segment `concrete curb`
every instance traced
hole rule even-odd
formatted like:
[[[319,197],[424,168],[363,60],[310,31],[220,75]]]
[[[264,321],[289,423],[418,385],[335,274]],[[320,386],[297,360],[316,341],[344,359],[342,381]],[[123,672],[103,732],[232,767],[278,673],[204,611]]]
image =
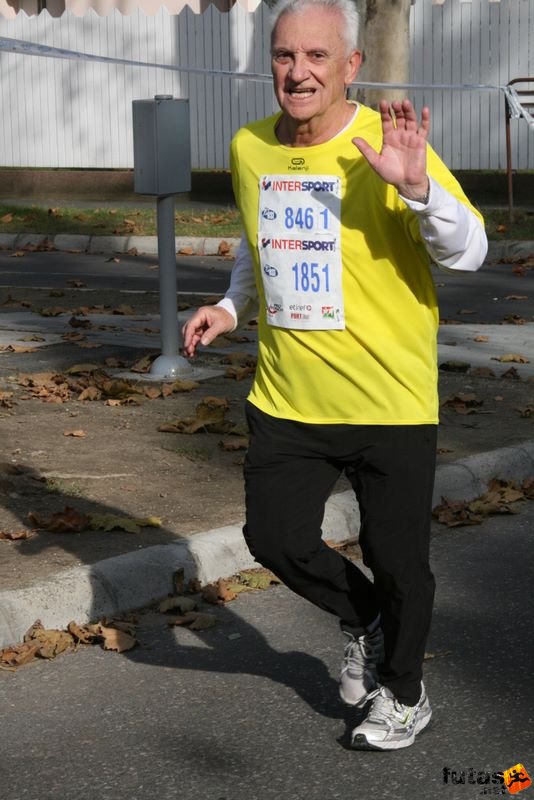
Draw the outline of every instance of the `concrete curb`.
[[[45,235],[24,233],[25,234],[0,234],[0,250],[37,250],[46,251],[50,250],[77,253],[104,254],[138,254],[157,255],[158,251],[157,236],[96,236],[65,234],[59,234],[49,238]],[[175,237],[175,249],[177,254],[206,256],[211,255],[228,256],[235,257],[239,243],[239,238],[209,237]]]
[[[163,598],[172,591],[174,572],[183,568],[186,579],[197,578],[202,583],[207,583],[257,565],[248,551],[242,535],[241,526],[236,524],[195,534],[177,543],[155,546],[98,562],[94,565],[74,568],[60,573],[52,579],[21,589],[0,593],[0,648],[21,640],[24,633],[37,618],[46,626],[64,628],[72,620],[81,623],[144,606]],[[479,454],[437,468],[433,504],[439,503],[443,497],[453,500],[470,500],[482,493],[492,477],[521,481],[534,474],[534,439],[518,445]],[[338,542],[357,536],[359,521],[357,505],[352,490],[331,496],[327,504],[323,527],[324,537]]]
[[[15,250],[32,249],[53,250],[76,253],[81,252],[94,254],[101,253],[110,253],[127,254],[131,251],[136,251],[138,255],[158,255],[157,236],[96,236],[65,234],[58,234],[50,238],[45,235],[25,233],[21,234],[13,233],[11,234],[0,234],[0,249]],[[239,238],[207,237],[175,237],[176,254],[206,256],[211,255],[228,256],[235,257],[239,243]],[[534,241],[490,241],[486,261],[496,261],[502,258],[515,257],[526,257],[534,253]]]

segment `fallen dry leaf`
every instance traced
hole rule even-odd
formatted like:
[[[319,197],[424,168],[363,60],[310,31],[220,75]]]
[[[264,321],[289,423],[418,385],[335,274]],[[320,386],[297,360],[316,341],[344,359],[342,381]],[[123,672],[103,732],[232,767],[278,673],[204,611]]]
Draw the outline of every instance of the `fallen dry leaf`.
[[[520,380],[521,379],[519,374],[516,368],[515,367],[511,367],[503,373],[500,377],[506,379]]]
[[[175,393],[183,393],[190,392],[200,387],[200,384],[192,380],[182,379],[178,379],[172,383],[163,385],[162,390],[163,396],[168,396]]]
[[[249,438],[244,436],[236,436],[234,437],[230,436],[218,442],[221,449],[228,452],[234,452],[240,450],[246,450],[249,445]]]
[[[100,634],[103,639],[103,648],[106,650],[111,650],[120,653],[130,650],[138,643],[136,638],[124,631],[113,627],[107,627],[100,625]]]
[[[38,651],[40,646],[38,642],[29,642],[22,644],[12,645],[0,650],[0,667],[4,669],[13,669],[21,667],[35,660]]]
[[[465,526],[479,524],[483,521],[483,516],[474,514],[470,510],[466,501],[452,501],[442,498],[442,503],[436,506],[432,511],[432,515],[439,523],[444,524],[448,527]]]
[[[495,360],[502,363],[510,363],[510,362],[526,364],[526,363],[530,363],[530,360],[526,357],[522,355],[513,353],[509,353],[498,357],[492,357],[491,360]]]
[[[68,324],[69,326],[78,329],[89,329],[93,327],[92,322],[88,319],[81,319],[75,316],[73,316],[69,319]]]
[[[29,538],[33,535],[33,531],[27,530],[12,531],[12,532],[0,530],[0,540],[8,540],[13,541],[24,540]]]
[[[0,218],[0,222],[4,223],[5,224],[12,222],[13,218],[13,214],[9,213],[7,213]]]
[[[36,334],[31,334],[20,338],[18,341],[27,342],[42,342],[46,341],[45,338]]]
[[[67,506],[62,512],[55,512],[49,517],[40,516],[34,512],[29,512],[28,517],[35,526],[40,529],[55,533],[65,533],[80,532],[89,528],[90,521],[90,517],[81,513],[75,509]]]
[[[193,630],[205,630],[215,626],[217,622],[217,618],[213,615],[205,612],[190,611],[176,618],[168,623],[170,627],[179,626],[186,626]]]
[[[196,418],[190,418],[178,419],[172,422],[163,424],[157,428],[161,432],[172,432],[188,434],[192,434],[202,431],[206,431],[218,433],[226,433],[232,427],[231,423],[226,422],[225,415],[229,407],[228,402],[226,398],[213,397],[206,397],[196,406]]]
[[[52,629],[44,629],[40,622],[36,622],[24,636],[24,642],[29,644],[38,643],[39,647],[36,654],[40,657],[46,659],[52,659],[64,652],[74,647],[74,639],[68,632]]]
[[[120,304],[120,305],[112,309],[112,314],[117,315],[122,315],[131,316],[135,315],[135,309],[130,305],[124,304]]]
[[[5,408],[12,408],[16,403],[13,398],[15,393],[11,392],[0,391],[0,407]]]
[[[442,498],[442,503],[434,508],[432,514],[437,521],[450,527],[479,524],[488,516],[493,514],[516,513],[513,504],[523,500],[531,498],[531,480],[534,485],[534,479],[528,478],[520,487],[512,481],[493,479],[488,485],[488,490],[482,495],[472,501],[452,501]]]
[[[98,635],[92,626],[84,625],[79,625],[72,621],[68,624],[67,629],[73,638],[75,642],[83,644],[94,644],[98,637]]]
[[[122,369],[127,367],[127,362],[118,358],[114,357],[107,357],[105,361],[106,366],[113,369],[118,368]]]
[[[474,337],[473,341],[482,343],[483,342],[487,342],[489,341],[489,337],[487,336],[480,335],[475,337]]]
[[[439,369],[443,371],[463,373],[468,371],[470,367],[470,363],[458,360],[447,360],[446,362],[442,362],[439,366]]]
[[[170,596],[159,603],[158,610],[161,613],[165,613],[178,610],[182,614],[195,610],[197,606],[196,602],[193,598],[180,595],[176,596]]]
[[[273,583],[279,584],[280,580],[272,573],[268,570],[264,569],[258,569],[253,571],[242,571],[238,573],[238,579],[247,586],[253,589],[266,589]]]
[[[478,413],[478,409],[483,405],[483,401],[474,394],[472,393],[458,393],[444,400],[441,405],[445,407],[452,407],[456,413],[467,415],[468,414]]]
[[[216,584],[208,584],[203,586],[201,592],[203,600],[208,603],[213,604],[218,604],[221,602],[219,597],[218,588]]]
[[[56,317],[64,313],[65,313],[65,309],[61,307],[45,307],[47,308],[42,308],[39,312],[41,316],[48,317]]]
[[[444,651],[430,652],[424,652],[424,659],[425,661],[443,657],[451,655],[453,651],[449,650],[442,650]]]
[[[131,372],[143,373],[147,373],[150,369],[151,365],[154,360],[156,356],[150,355],[145,355],[140,359],[135,362],[130,368]]]
[[[517,407],[516,409],[522,418],[527,418],[534,417],[534,405],[529,405],[527,406]]]
[[[93,386],[89,386],[82,391],[78,397],[78,401],[96,401],[101,399],[102,393],[97,387]]]
[[[67,437],[81,438],[85,438],[86,436],[86,432],[81,429],[77,429],[75,430],[69,431],[65,431],[64,430],[63,435]]]
[[[255,367],[243,366],[244,367],[232,366],[228,366],[225,371],[225,377],[238,381],[242,380],[255,373]]]
[[[124,516],[109,514],[89,514],[89,527],[93,530],[101,530],[105,532],[109,532],[113,530],[120,530],[135,534],[140,532],[141,528],[146,527],[161,527],[162,523],[161,519],[154,516],[143,518],[133,518]]]
[[[36,352],[37,348],[32,347],[25,345],[9,344],[11,345],[4,346],[0,348],[2,352],[11,352],[20,354],[25,353],[29,353]]]

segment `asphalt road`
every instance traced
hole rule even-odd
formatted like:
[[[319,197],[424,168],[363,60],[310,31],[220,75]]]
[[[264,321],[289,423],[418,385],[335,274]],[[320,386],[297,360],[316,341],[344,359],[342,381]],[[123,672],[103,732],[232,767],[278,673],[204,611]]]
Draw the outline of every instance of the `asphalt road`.
[[[26,253],[22,258],[15,258],[6,252],[0,252],[0,291],[16,287],[56,289],[65,288],[69,280],[82,280],[88,289],[108,289],[135,291],[158,291],[157,256],[141,256],[94,254],[70,254],[65,252],[39,253]],[[227,284],[233,261],[221,257],[177,256],[177,287],[179,292],[223,292]]]
[[[51,662],[39,662],[16,673],[0,673],[2,744],[0,775],[3,796],[12,800],[307,800],[457,800],[509,795],[505,788],[490,782],[494,773],[522,763],[534,775],[534,684],[532,680],[534,611],[531,599],[533,576],[534,503],[528,503],[519,515],[494,517],[477,528],[439,529],[433,540],[432,559],[438,587],[425,681],[434,712],[433,721],[411,749],[387,753],[354,752],[344,746],[355,715],[337,700],[337,680],[342,644],[336,621],[281,587],[245,595],[223,608],[214,608],[220,623],[202,634],[167,626],[160,616],[146,616],[138,633],[142,645],[120,656],[90,646]],[[526,800],[534,795],[534,785],[520,794]]]
[[[14,258],[6,251],[0,253],[0,292],[7,292],[12,288],[65,288],[70,280],[82,280],[88,289],[113,289],[127,291],[158,291],[157,256],[120,256],[117,262],[106,255],[72,254],[62,252],[44,253],[26,253],[22,258]],[[436,270],[434,274],[438,289],[441,317],[467,323],[498,323],[514,315],[528,322],[534,321],[534,270],[528,270],[521,274],[514,272],[512,264],[485,264],[478,273],[452,273]],[[233,261],[215,256],[205,257],[177,256],[177,285],[179,293],[198,292],[223,293],[228,284]]]

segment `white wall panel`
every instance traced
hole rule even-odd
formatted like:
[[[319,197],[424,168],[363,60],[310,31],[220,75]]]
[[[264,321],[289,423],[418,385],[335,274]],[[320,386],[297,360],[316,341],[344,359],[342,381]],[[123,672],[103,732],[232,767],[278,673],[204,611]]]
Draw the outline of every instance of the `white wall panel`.
[[[0,51],[0,166],[107,168],[133,167],[131,100],[167,93],[190,99],[192,158],[194,168],[227,168],[230,137],[243,123],[270,113],[276,107],[270,84],[218,76],[191,75],[157,69],[49,59]],[[0,35],[100,55],[190,67],[268,73],[268,10],[263,4],[252,14],[236,5],[230,13],[221,14],[213,5],[202,15],[195,15],[188,7],[178,16],[170,16],[164,7],[152,18],[139,11],[124,17],[116,10],[104,18],[91,11],[81,18],[68,13],[53,19],[46,11],[31,18],[21,11],[13,21],[0,18]],[[505,84],[509,79],[534,74],[534,0],[504,0],[500,2],[448,0],[440,5],[418,0],[411,10],[411,81],[417,83]],[[505,168],[504,101],[498,91],[457,92],[426,90],[412,93],[418,105],[429,104],[433,113],[432,144],[452,169],[484,169]],[[514,167],[534,169],[534,134],[523,121],[512,121]]]

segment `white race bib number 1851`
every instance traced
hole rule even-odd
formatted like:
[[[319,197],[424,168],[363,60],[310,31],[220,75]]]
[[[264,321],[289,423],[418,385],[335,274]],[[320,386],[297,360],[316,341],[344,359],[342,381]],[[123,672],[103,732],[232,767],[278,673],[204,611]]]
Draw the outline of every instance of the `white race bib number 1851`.
[[[344,329],[341,248],[341,181],[337,176],[323,175],[308,175],[298,179],[285,175],[265,175],[260,178],[258,233],[258,246],[267,310],[267,320],[270,325],[291,329],[312,330]]]

